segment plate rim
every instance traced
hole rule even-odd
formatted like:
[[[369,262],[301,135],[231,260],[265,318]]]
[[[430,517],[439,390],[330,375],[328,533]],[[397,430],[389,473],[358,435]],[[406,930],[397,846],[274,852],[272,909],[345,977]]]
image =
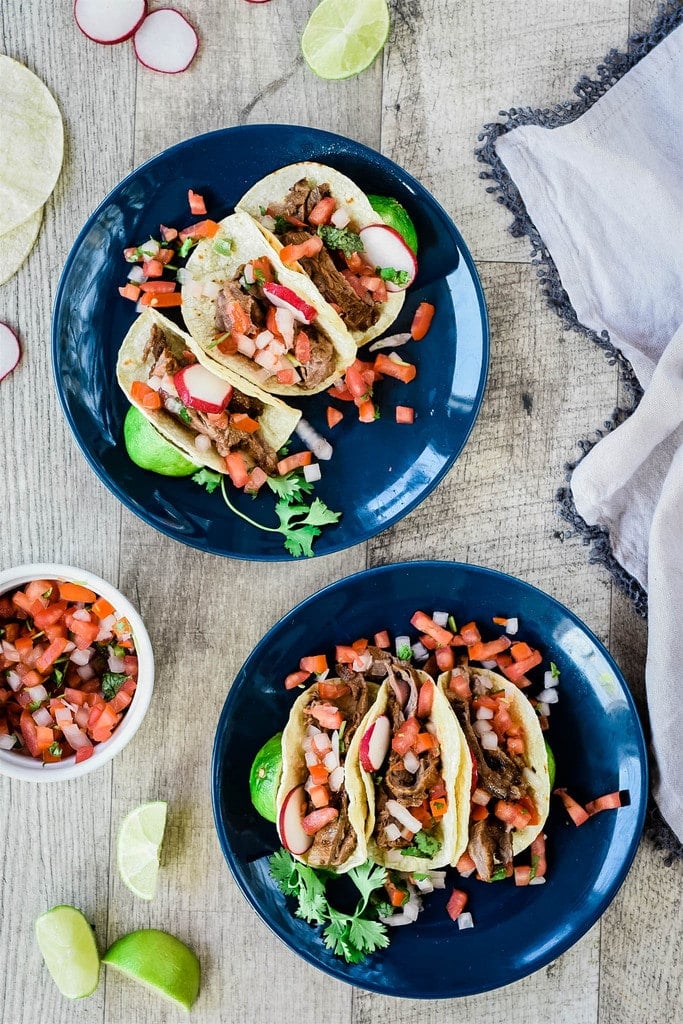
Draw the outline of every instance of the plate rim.
[[[343,135],[314,127],[286,122],[259,123],[227,126],[184,139],[155,154],[133,169],[114,185],[86,219],[70,248],[61,271],[51,311],[51,341],[50,350],[53,380],[62,412],[76,445],[98,479],[122,505],[149,527],[177,542],[205,553],[243,561],[286,563],[299,561],[283,549],[272,553],[258,552],[246,554],[222,549],[214,544],[192,537],[180,536],[164,523],[150,521],[132,501],[126,491],[99,465],[82,438],[68,404],[57,369],[60,348],[58,327],[62,310],[67,304],[66,285],[71,269],[84,240],[103,211],[126,185],[159,161],[168,159],[178,152],[212,139],[236,133],[250,134],[273,129],[301,130],[327,140],[349,144],[364,157],[378,159],[382,165],[388,165],[406,186],[416,194],[425,193],[446,223],[468,272],[476,297],[481,327],[481,369],[467,429],[439,471],[431,480],[427,489],[421,492],[394,517],[357,538],[331,544],[324,552],[314,552],[313,557],[325,557],[364,543],[395,525],[410,514],[435,490],[463,452],[479,417],[487,386],[490,367],[490,321],[485,293],[473,256],[458,227],[438,199],[414,176],[390,158],[369,146]]]
[[[463,988],[457,992],[435,994],[414,990],[393,998],[404,998],[438,1000],[460,998],[484,993],[516,983],[540,970],[580,941],[602,916],[614,899],[625,881],[637,852],[644,828],[649,792],[649,769],[646,744],[642,725],[633,696],[622,672],[608,649],[578,615],[556,598],[535,585],[504,571],[473,563],[433,559],[416,559],[378,565],[355,572],[332,582],[299,602],[280,617],[253,648],[236,673],[219,715],[212,747],[210,774],[212,813],[220,848],[231,875],[243,896],[270,930],[290,951],[330,977],[357,988],[388,996],[394,994],[372,979],[350,979],[342,974],[343,960],[338,971],[321,963],[306,949],[295,949],[266,917],[236,868],[238,861],[228,843],[228,833],[219,816],[220,777],[218,755],[232,705],[237,700],[235,683],[239,677],[248,678],[250,664],[257,659],[257,652],[267,647],[272,635],[286,624],[287,619],[308,609],[320,598],[339,588],[359,579],[408,570],[429,571],[430,567],[444,567],[454,572],[464,571],[505,580],[537,594],[571,619],[599,650],[613,671],[635,727],[642,796],[635,825],[626,852],[610,885],[586,919],[582,921],[580,930],[565,936],[544,952],[531,969],[484,988],[478,985]]]

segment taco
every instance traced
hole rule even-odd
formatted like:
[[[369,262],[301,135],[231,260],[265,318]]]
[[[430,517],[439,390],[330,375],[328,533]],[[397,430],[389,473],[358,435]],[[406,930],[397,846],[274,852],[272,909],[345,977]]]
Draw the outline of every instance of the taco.
[[[464,664],[442,674],[437,683],[447,698],[465,737],[470,754],[463,772],[464,807],[469,808],[470,818],[467,850],[482,880],[491,881],[511,873],[513,856],[530,846],[541,831],[548,815],[550,786],[546,747],[537,716],[530,702],[516,685],[493,671]]]
[[[217,234],[200,242],[189,259],[182,288],[183,314],[187,328],[204,353],[217,363],[273,394],[299,396],[320,392],[342,376],[344,370],[355,360],[356,346],[339,317],[305,276],[285,267],[260,231],[245,213],[236,213],[224,219]]]
[[[377,277],[377,268],[366,264],[363,258],[364,246],[359,236],[360,229],[381,222],[363,191],[345,175],[326,165],[314,162],[301,162],[281,168],[255,184],[239,201],[237,208],[245,211],[257,222],[277,252],[288,246],[287,263],[308,276],[326,301],[334,306],[357,345],[362,345],[383,333],[395,320],[403,305],[404,292],[387,289],[385,280]],[[289,247],[304,247],[299,258]],[[312,239],[319,239],[323,242],[315,252],[316,244]],[[373,290],[365,286],[371,282]]]
[[[151,307],[136,319],[122,343],[117,362],[117,379],[128,400],[140,410],[160,433],[199,466],[203,465],[222,473],[229,472],[226,458],[240,452],[245,470],[261,469],[267,476],[277,474],[278,451],[289,437],[297,424],[300,414],[278,399],[264,393],[250,383],[209,360],[188,335]],[[210,412],[190,406],[179,398],[177,376],[179,372],[196,364],[211,371],[212,377],[203,381],[220,393],[221,403],[228,398],[224,411]],[[154,391],[160,400],[150,399]]]
[[[282,737],[282,774],[276,799],[278,830],[283,845],[297,858],[310,866],[343,873],[367,860],[365,829],[366,812],[365,793],[357,771],[350,769],[348,753],[358,727],[376,696],[377,686],[367,682],[362,676],[343,667],[339,678],[319,681],[302,693],[293,706]]]
[[[401,871],[421,871],[435,869],[457,861],[467,843],[467,815],[462,813],[467,796],[463,766],[467,753],[461,731],[455,722],[443,694],[430,676],[378,649],[367,648],[374,661],[369,672],[385,675],[376,700],[357,732],[348,756],[364,786],[367,806],[366,834],[370,858],[386,867]]]

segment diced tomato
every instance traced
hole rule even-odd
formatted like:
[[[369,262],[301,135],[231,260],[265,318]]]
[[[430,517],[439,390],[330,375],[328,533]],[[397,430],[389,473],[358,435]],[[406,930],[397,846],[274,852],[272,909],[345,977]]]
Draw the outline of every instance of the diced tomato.
[[[303,657],[300,661],[300,669],[309,673],[318,674],[322,673],[328,670],[328,664],[326,654]]]
[[[435,690],[435,685],[432,679],[425,679],[419,690],[417,709],[416,713],[418,718],[424,720],[431,714]]]
[[[411,716],[400,725],[393,738],[391,743],[392,749],[401,755],[405,755],[411,748],[415,742],[420,732],[420,724],[415,716]]]
[[[391,645],[389,634],[387,630],[383,630],[375,634],[374,639],[374,645],[381,649],[389,649]]]
[[[257,466],[255,466],[249,474],[249,478],[247,483],[245,486],[245,491],[250,494],[256,494],[267,481],[268,477],[264,470]]]
[[[475,804],[471,807],[470,817],[473,822],[484,820],[489,817],[489,812],[486,806]]]
[[[315,810],[302,819],[301,825],[304,831],[307,835],[314,835],[324,827],[329,824],[337,818],[339,813],[336,808],[330,806]]]
[[[448,807],[447,799],[444,797],[441,797],[430,800],[430,809],[433,817],[437,820],[446,814]]]
[[[437,738],[431,733],[426,731],[418,734],[412,748],[417,755],[427,750],[431,750],[437,748],[439,744]]]
[[[507,741],[507,749],[510,754],[524,755],[525,750],[525,744],[523,738],[519,737],[509,737]]]
[[[160,233],[162,238],[165,242],[169,242],[175,240],[178,236],[178,230],[172,227],[168,227],[162,224],[160,227]]]
[[[337,645],[335,649],[335,661],[341,664],[352,664],[355,660],[358,654],[352,646]]]
[[[341,271],[342,275],[348,283],[351,286],[358,297],[365,301],[369,294],[366,288],[362,284],[359,276],[355,273],[348,269],[346,269]]]
[[[452,640],[453,634],[442,628],[423,612],[417,610],[410,621],[415,628],[433,638],[438,644],[447,645]]]
[[[454,921],[458,918],[463,911],[467,903],[468,899],[467,893],[461,890],[454,888],[452,893],[446,905],[446,910],[450,918]]]
[[[409,899],[409,892],[405,889],[401,888],[395,884],[388,877],[384,883],[384,887],[389,898],[390,905],[396,908],[402,907]]]
[[[52,641],[44,652],[36,662],[36,667],[37,671],[43,674],[47,672],[64,651],[68,642],[65,638],[57,638]]]
[[[416,377],[417,372],[417,368],[412,364],[404,362],[397,362],[381,352],[376,357],[374,365],[375,371],[403,382],[408,383]]]
[[[307,450],[286,457],[279,462],[277,466],[278,473],[283,476],[292,470],[311,464],[312,460],[312,453]]]
[[[309,791],[309,797],[312,803],[315,808],[321,808],[329,805],[330,801],[330,789],[325,785],[313,786]]]
[[[497,818],[513,828],[520,830],[526,828],[530,821],[530,817],[529,812],[518,803],[514,803],[502,800],[498,800],[493,808],[494,814]]]
[[[149,306],[155,308],[168,308],[182,306],[182,296],[180,292],[175,291],[173,292],[164,294],[144,293],[141,297],[140,301],[143,306]]]
[[[515,642],[510,649],[510,654],[515,662],[522,661],[529,659],[534,653],[533,649],[525,642]]]
[[[70,703],[81,706],[86,702],[86,694],[80,690],[72,688],[66,687],[64,691],[64,698]]]
[[[193,239],[210,238],[214,236],[219,229],[220,225],[210,218],[189,226],[179,232],[179,238],[182,243],[189,238]]]
[[[456,668],[451,673],[448,689],[461,699],[468,699],[471,695],[470,683],[464,671],[461,669]]]
[[[143,258],[137,247],[133,246],[124,248],[123,251],[124,258],[127,262],[138,263],[142,262]]]
[[[316,785],[326,785],[329,777],[329,772],[324,764],[314,764],[309,767],[309,774],[312,782]]]
[[[231,451],[224,459],[228,474],[235,487],[239,488],[243,488],[248,481],[248,473],[246,463],[244,457],[240,451]]]
[[[347,369],[345,373],[345,384],[347,389],[354,399],[367,397],[371,391],[368,381],[364,375],[364,370],[368,369],[361,360],[357,359]]]
[[[321,705],[313,705],[307,709],[309,714],[318,722],[321,727],[332,731],[337,730],[341,727],[343,717],[338,708],[330,704],[325,704]]]
[[[542,654],[536,650],[529,659],[516,662],[502,669],[505,676],[512,682],[520,681],[525,676],[528,671],[542,663]]]
[[[425,798],[421,804],[415,807],[411,807],[410,810],[411,814],[420,822],[425,829],[431,829],[434,825],[434,819],[430,811],[428,799]]]
[[[276,374],[276,379],[279,384],[292,385],[297,382],[297,376],[294,367],[278,370]]]
[[[153,259],[144,260],[142,266],[143,274],[148,278],[157,278],[162,276],[164,267],[164,264],[159,260],[152,258]]]
[[[90,744],[78,748],[75,757],[75,763],[78,764],[90,758],[94,752],[94,746]]]
[[[337,399],[342,401],[353,402],[354,398],[346,386],[338,387],[328,387],[328,394]]]
[[[38,612],[34,618],[34,624],[38,630],[44,630],[47,626],[51,626],[59,621],[67,608],[67,601],[61,600],[52,604]]]
[[[516,886],[528,886],[531,879],[531,866],[525,865],[516,865],[514,868],[514,878]]]
[[[360,654],[364,653],[367,649],[369,643],[367,638],[357,638],[351,645],[354,651]]]
[[[460,631],[460,635],[465,644],[469,647],[481,641],[481,635],[477,627],[475,622],[470,622],[461,627]]]
[[[188,191],[188,201],[192,215],[206,215],[207,211],[204,198],[203,196],[194,192],[191,188]]]
[[[343,419],[343,413],[339,410],[329,405],[326,410],[326,415],[328,427],[331,429]]]
[[[260,429],[260,425],[257,420],[244,413],[233,413],[230,418],[230,423],[238,430],[245,433],[255,433]]]
[[[27,597],[25,593],[21,591],[18,591],[12,595],[12,601],[17,607],[30,614],[33,602]]]
[[[313,235],[302,243],[287,245],[280,250],[279,256],[283,263],[290,265],[296,262],[300,259],[314,256],[322,250],[323,244],[322,238],[317,235]]]
[[[262,275],[263,282],[272,282],[274,279],[274,273],[272,264],[267,256],[262,256],[251,261],[255,276],[258,281],[260,281]]]
[[[299,671],[289,674],[284,680],[285,689],[293,689],[305,682],[309,677],[311,673]]]
[[[27,710],[22,710],[20,717],[20,728],[23,739],[32,757],[39,757],[43,749],[47,749],[39,747],[37,732],[38,728],[32,716]]]
[[[134,302],[138,302],[141,292],[140,287],[129,281],[126,285],[118,288],[119,294],[124,298]]]
[[[619,790],[611,793],[601,796],[589,802],[585,805],[585,809],[588,815],[593,815],[602,811],[610,809],[619,809],[622,805],[622,799]]]
[[[156,254],[156,258],[165,265],[171,261],[175,255],[175,251],[170,248],[160,248]]]
[[[544,877],[547,869],[546,850],[546,845],[544,833],[539,833],[532,843],[530,849],[533,866],[535,859],[535,877]]]
[[[294,356],[301,364],[305,365],[309,363],[311,358],[311,345],[310,338],[306,335],[304,331],[299,331],[296,336],[294,344]]]
[[[406,406],[398,405],[395,411],[395,416],[397,424],[414,424],[415,415],[414,408]]]
[[[534,802],[529,795],[524,795],[518,800],[521,807],[528,812],[529,816],[528,824],[532,825],[536,825],[540,823],[540,817],[538,811]]]
[[[140,286],[140,290],[145,293],[153,293],[158,294],[176,292],[176,283],[172,281],[162,280],[154,280],[152,281],[143,282]]]
[[[476,864],[468,852],[464,852],[460,857],[456,865],[456,869],[458,873],[466,877],[473,873],[476,869]]]
[[[100,629],[99,623],[94,621],[89,622],[73,619],[72,623],[69,627],[79,640],[87,641],[84,646],[87,647],[96,639]]]
[[[142,381],[136,380],[131,384],[131,396],[134,402],[141,404],[146,396],[152,394],[157,394],[149,385]]]
[[[309,223],[316,226],[328,223],[336,207],[336,200],[332,197],[325,197],[318,202],[313,208],[308,216]]]
[[[376,411],[374,403],[369,398],[359,405],[359,413],[358,417],[361,423],[371,423],[375,421],[376,417]]]
[[[435,312],[435,308],[432,304],[425,302],[421,302],[418,306],[413,319],[410,332],[414,340],[422,340],[428,332]]]
[[[317,685],[317,692],[321,699],[326,700],[339,700],[347,695],[350,691],[350,687],[345,683],[337,681],[320,681]]]
[[[438,647],[435,651],[435,657],[439,670],[443,672],[452,670],[455,662],[453,650],[451,647]]]
[[[501,637],[488,643],[480,642],[471,645],[468,649],[468,656],[471,661],[484,661],[493,660],[496,655],[510,647],[511,642],[509,638],[505,636]]]

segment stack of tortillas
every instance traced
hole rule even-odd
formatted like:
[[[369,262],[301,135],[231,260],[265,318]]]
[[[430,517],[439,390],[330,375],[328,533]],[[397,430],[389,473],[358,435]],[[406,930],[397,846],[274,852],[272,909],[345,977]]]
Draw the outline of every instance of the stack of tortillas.
[[[4,283],[17,271],[32,249],[41,225],[44,205],[52,192],[60,172],[63,156],[64,135],[61,114],[53,97],[44,84],[23,65],[4,55],[0,55],[0,284]]]

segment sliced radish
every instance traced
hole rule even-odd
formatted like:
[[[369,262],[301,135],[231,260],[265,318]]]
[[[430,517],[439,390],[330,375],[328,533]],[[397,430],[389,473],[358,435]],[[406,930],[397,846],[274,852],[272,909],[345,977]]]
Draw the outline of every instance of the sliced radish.
[[[193,27],[182,14],[174,9],[163,8],[154,11],[146,17],[134,35],[134,49],[139,62],[154,71],[171,74],[176,74],[185,70],[193,60],[198,48],[198,37]]]
[[[109,45],[121,42],[131,37],[144,20],[147,10],[146,0],[74,0],[74,17],[78,27],[88,38],[98,43]]]
[[[0,381],[2,381],[17,365],[21,357],[21,350],[19,341],[17,336],[7,324],[0,322]]]
[[[309,849],[313,842],[313,836],[305,832],[302,823],[305,816],[306,806],[306,798],[304,786],[300,785],[290,791],[285,798],[279,815],[278,829],[282,843],[289,852],[300,857]]]
[[[362,767],[369,772],[380,770],[388,751],[391,735],[391,726],[388,716],[382,715],[371,725],[362,738],[359,750],[359,754]]]
[[[306,324],[312,323],[317,317],[317,310],[294,292],[286,286],[272,282],[262,284],[262,290],[272,304],[277,307],[289,310],[297,321]]]
[[[174,376],[174,383],[182,402],[187,406],[204,412],[217,414],[222,412],[228,404],[233,394],[233,388],[229,383],[212,373],[199,363],[195,363],[180,370]]]
[[[366,261],[372,266],[381,269],[393,269],[399,272],[404,271],[409,275],[404,284],[400,285],[388,280],[385,282],[388,291],[402,291],[409,287],[415,279],[417,272],[417,261],[414,254],[400,234],[392,228],[385,224],[372,224],[361,229],[360,236],[364,246]]]

